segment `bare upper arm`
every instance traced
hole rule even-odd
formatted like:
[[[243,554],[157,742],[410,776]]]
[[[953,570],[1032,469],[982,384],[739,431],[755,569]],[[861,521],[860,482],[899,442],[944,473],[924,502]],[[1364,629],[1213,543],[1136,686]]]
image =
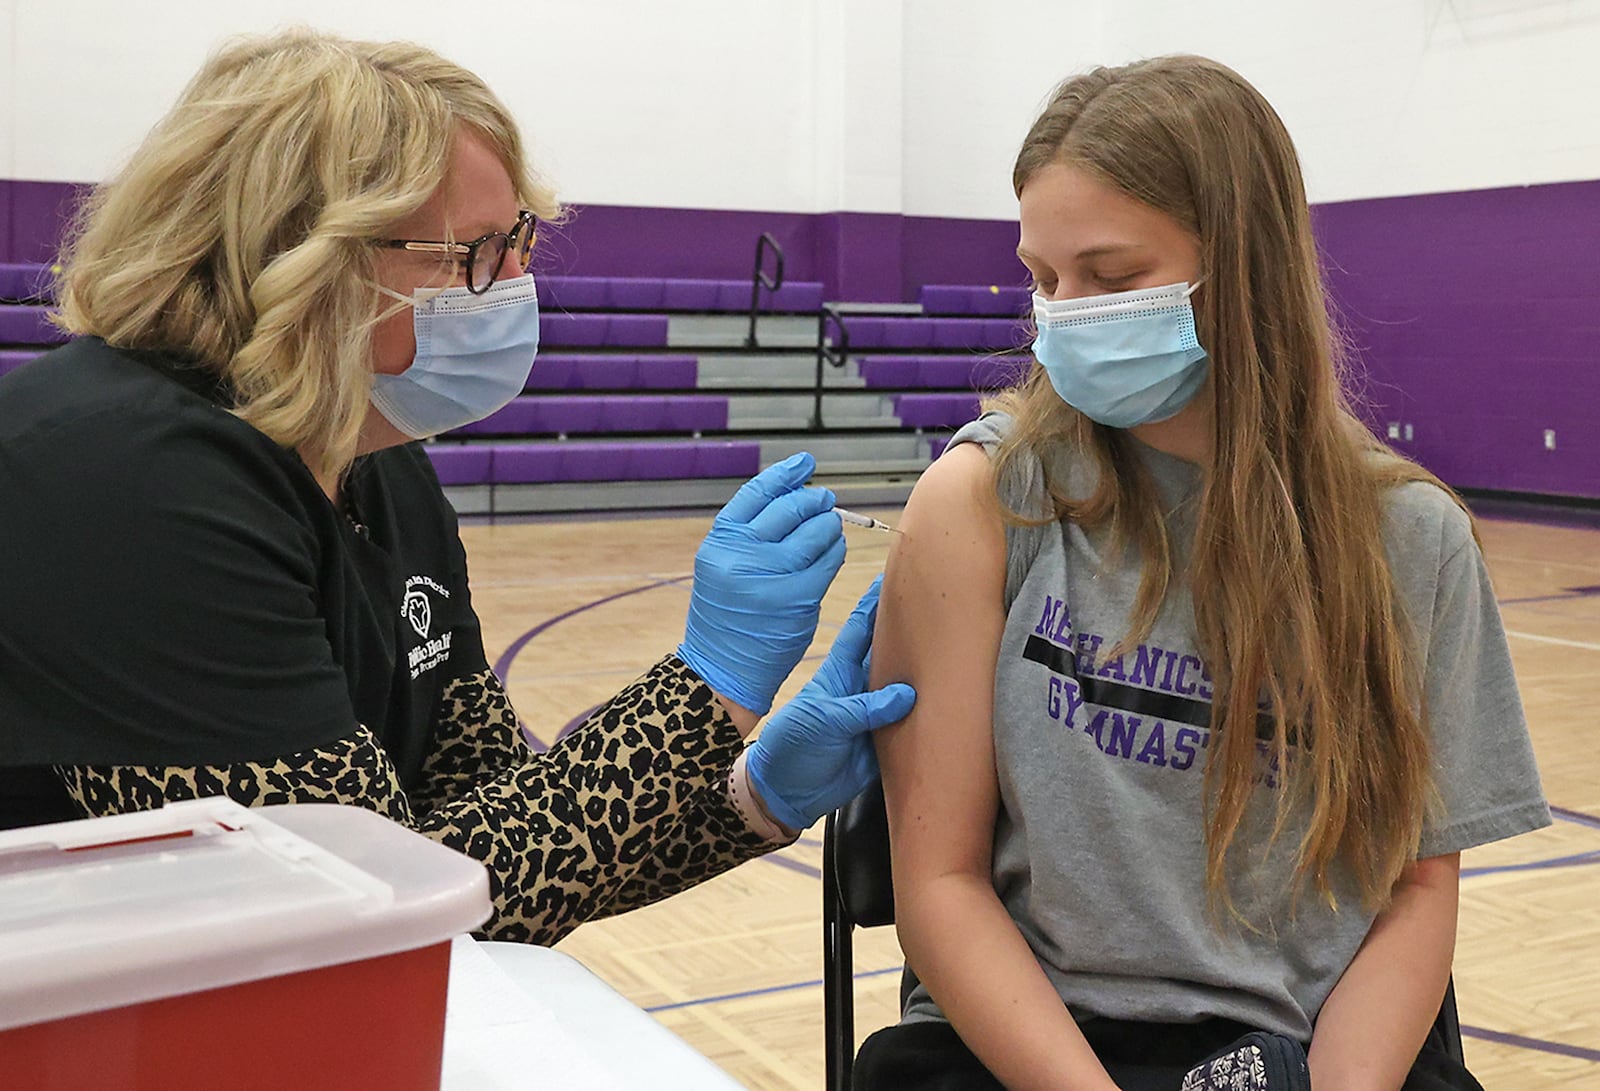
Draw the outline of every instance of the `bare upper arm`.
[[[1402,872],[1398,885],[1419,888],[1453,891],[1458,887],[1460,876],[1460,852],[1417,859]]]
[[[987,455],[978,445],[962,445],[947,452],[924,473],[909,501],[889,553],[874,642],[873,686],[905,680],[918,690],[917,706],[903,722],[876,733],[894,849],[894,876],[897,889],[951,871],[988,874],[998,794],[994,770],[992,716],[995,668],[1004,620],[1005,538]]]

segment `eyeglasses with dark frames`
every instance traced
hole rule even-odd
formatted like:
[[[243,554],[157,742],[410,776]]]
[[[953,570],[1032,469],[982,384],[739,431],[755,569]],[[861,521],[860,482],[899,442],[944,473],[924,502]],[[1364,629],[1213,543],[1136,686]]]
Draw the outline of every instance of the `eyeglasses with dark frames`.
[[[464,244],[432,240],[396,239],[377,240],[377,245],[385,248],[452,256],[464,261],[467,273],[467,289],[473,294],[484,294],[499,276],[508,253],[515,251],[519,268],[526,268],[537,233],[538,219],[530,210],[522,209],[510,231],[489,233]]]

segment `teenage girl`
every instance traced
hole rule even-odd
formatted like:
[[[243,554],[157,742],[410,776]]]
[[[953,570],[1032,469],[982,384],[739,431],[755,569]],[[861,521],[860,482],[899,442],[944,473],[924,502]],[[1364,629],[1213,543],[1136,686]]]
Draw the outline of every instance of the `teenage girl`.
[[[920,986],[899,1025],[868,1039],[855,1072],[865,1087],[1178,1088],[1190,1066],[1253,1029],[1301,1042],[1319,1090],[1477,1086],[1428,1036],[1452,970],[1460,851],[1549,823],[1497,609],[1470,517],[1447,487],[1373,440],[1346,402],[1299,164],[1284,125],[1263,97],[1233,70],[1199,57],[1167,57],[1089,73],[1062,83],[1026,138],[1013,169],[1021,223],[1019,254],[1034,279],[1035,365],[918,482],[889,558],[873,676],[913,682],[921,698],[909,718],[877,737],[888,805],[899,938]]]

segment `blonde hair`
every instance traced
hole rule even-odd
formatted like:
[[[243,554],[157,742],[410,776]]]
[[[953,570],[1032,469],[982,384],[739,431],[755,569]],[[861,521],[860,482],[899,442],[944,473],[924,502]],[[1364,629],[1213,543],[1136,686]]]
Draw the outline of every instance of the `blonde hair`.
[[[1432,787],[1419,662],[1393,586],[1382,538],[1383,492],[1401,482],[1438,480],[1380,445],[1353,415],[1340,384],[1342,353],[1330,322],[1299,164],[1289,134],[1266,100],[1236,72],[1203,57],[1171,56],[1091,72],[1062,83],[1022,143],[1012,178],[1018,196],[1041,167],[1069,163],[1171,217],[1200,241],[1202,288],[1195,296],[1197,330],[1211,357],[1215,407],[1214,457],[1198,505],[1194,543],[1187,565],[1198,638],[1216,682],[1206,769],[1208,888],[1231,911],[1227,859],[1258,781],[1257,712],[1262,695],[1275,713],[1271,755],[1291,774],[1278,798],[1277,839],[1294,800],[1310,800],[1310,821],[1298,844],[1296,877],[1334,905],[1329,871],[1342,861],[1368,906],[1381,906],[1417,851]],[[1114,541],[1137,548],[1144,565],[1126,645],[1148,635],[1174,577],[1174,557],[1152,483],[1124,433],[1095,423],[1061,401],[1036,362],[1024,383],[997,400],[1018,422],[995,460],[999,476],[1019,458],[1041,457],[1047,469],[1062,448],[1087,455],[1099,472],[1093,494],[1074,500],[1059,481],[1048,482],[1057,517],[1110,528]]]
[[[59,324],[73,333],[99,336],[113,346],[175,354],[219,372],[234,393],[236,414],[282,446],[306,453],[316,473],[340,474],[354,458],[371,385],[371,336],[376,320],[374,239],[425,203],[444,179],[452,142],[464,125],[483,137],[505,165],[521,202],[545,219],[559,212],[554,195],[527,167],[520,135],[508,111],[478,77],[424,47],[406,43],[368,43],[298,30],[232,43],[210,59],[116,177],[94,190],[68,236],[58,278]]]

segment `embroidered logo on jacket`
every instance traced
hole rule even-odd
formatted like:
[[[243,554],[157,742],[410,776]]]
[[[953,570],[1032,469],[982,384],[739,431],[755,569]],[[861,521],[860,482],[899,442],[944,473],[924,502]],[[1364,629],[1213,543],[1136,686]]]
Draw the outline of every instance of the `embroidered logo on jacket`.
[[[452,633],[448,631],[430,639],[433,616],[432,594],[444,599],[450,598],[450,591],[426,575],[414,575],[406,580],[405,590],[400,609],[401,616],[417,634],[421,642],[410,649],[407,656],[410,677],[415,680],[423,673],[447,662],[450,655]]]
[[[426,594],[419,590],[409,590],[404,598],[403,613],[421,639],[428,639],[431,622],[431,605]]]

